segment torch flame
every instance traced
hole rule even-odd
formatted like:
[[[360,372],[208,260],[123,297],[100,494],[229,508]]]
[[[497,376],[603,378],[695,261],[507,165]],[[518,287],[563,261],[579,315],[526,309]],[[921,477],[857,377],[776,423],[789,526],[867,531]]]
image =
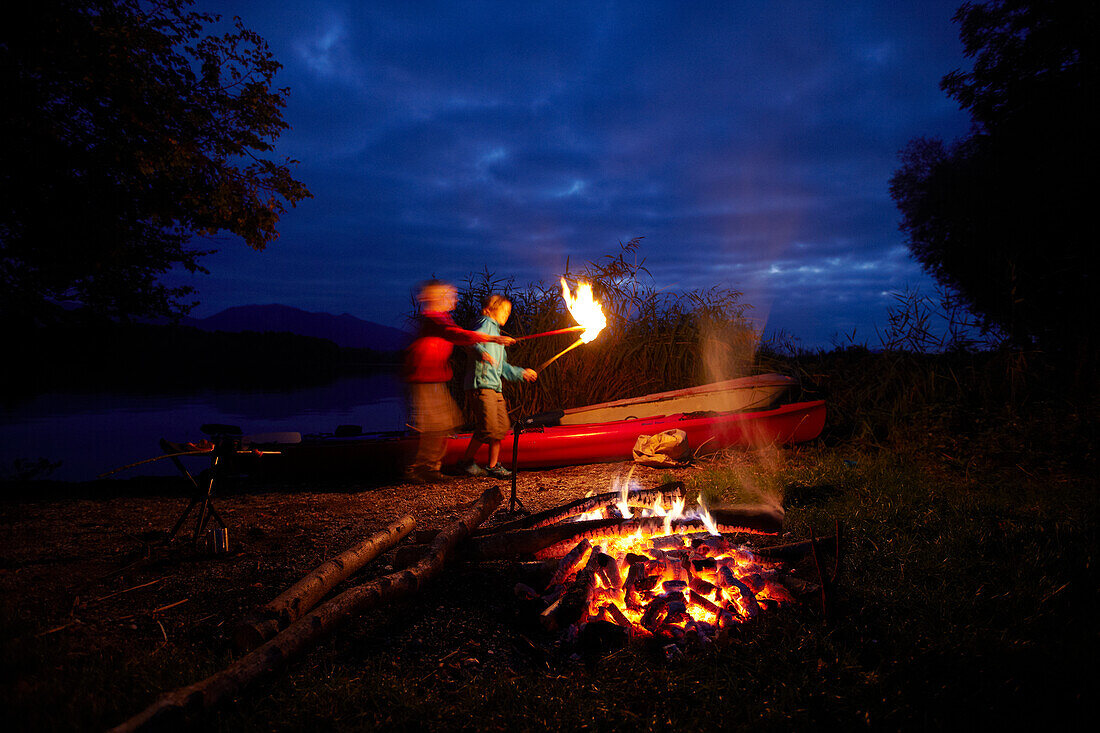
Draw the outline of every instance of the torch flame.
[[[606,325],[606,318],[599,303],[593,297],[591,285],[585,282],[579,282],[575,293],[571,291],[565,279],[561,277],[562,295],[569,311],[578,324],[586,329],[580,333],[579,339],[584,343],[588,343],[594,340]]]

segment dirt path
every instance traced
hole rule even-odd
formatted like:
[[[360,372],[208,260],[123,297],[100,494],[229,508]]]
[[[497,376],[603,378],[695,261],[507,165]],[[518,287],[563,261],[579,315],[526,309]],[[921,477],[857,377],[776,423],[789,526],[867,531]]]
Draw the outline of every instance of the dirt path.
[[[491,484],[487,479],[459,478],[436,486],[399,485],[360,489],[352,485],[328,486],[321,490],[292,487],[251,487],[218,495],[215,504],[229,526],[230,552],[217,557],[195,551],[186,539],[194,525],[194,512],[170,550],[142,561],[144,544],[169,529],[188,502],[183,495],[131,495],[106,498],[19,499],[0,502],[0,590],[6,627],[19,635],[48,636],[88,653],[107,648],[124,648],[140,641],[163,641],[175,634],[205,639],[221,635],[224,627],[270,599],[315,566],[408,512],[416,518],[418,529],[440,528]],[[564,504],[590,491],[604,491],[629,470],[630,464],[602,464],[520,474],[517,493],[529,512]],[[388,555],[364,571],[368,576],[387,572]],[[657,485],[657,472],[643,468],[636,478]],[[507,498],[510,485],[499,482]]]

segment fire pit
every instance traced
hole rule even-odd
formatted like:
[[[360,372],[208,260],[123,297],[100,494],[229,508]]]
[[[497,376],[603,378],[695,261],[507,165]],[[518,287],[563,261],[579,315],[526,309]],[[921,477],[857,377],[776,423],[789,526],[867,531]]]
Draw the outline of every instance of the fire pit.
[[[725,535],[745,532],[775,534],[781,529],[782,513],[770,507],[756,507],[734,511],[710,511],[701,503],[687,510],[681,483],[646,491],[630,490],[625,481],[616,498],[588,500],[597,505],[579,514],[559,518],[553,524],[531,522],[529,526],[554,527],[566,532],[576,526],[577,534],[534,553],[540,558],[560,558],[548,583],[541,592],[521,584],[516,593],[543,607],[539,618],[547,630],[560,632],[567,641],[583,640],[587,636],[659,641],[670,655],[693,644],[708,644],[773,606],[795,600],[792,593],[781,580],[782,562],[760,555]]]

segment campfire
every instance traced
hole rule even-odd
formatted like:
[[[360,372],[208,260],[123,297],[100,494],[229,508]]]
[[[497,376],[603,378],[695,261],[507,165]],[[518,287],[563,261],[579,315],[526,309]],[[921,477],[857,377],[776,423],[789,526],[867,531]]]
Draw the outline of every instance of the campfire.
[[[686,508],[682,484],[674,483],[649,491],[629,490],[629,478],[616,493],[587,498],[591,508],[580,502],[572,516],[549,517],[528,526],[578,527],[578,533],[535,553],[538,558],[561,558],[543,592],[517,585],[517,594],[545,605],[539,616],[545,628],[562,632],[568,641],[593,633],[619,633],[630,639],[652,639],[666,644],[666,653],[692,643],[707,643],[775,605],[795,600],[792,594],[780,580],[781,564],[730,540],[726,533],[776,533],[781,525],[781,515],[768,508],[711,513],[700,501],[697,507]]]

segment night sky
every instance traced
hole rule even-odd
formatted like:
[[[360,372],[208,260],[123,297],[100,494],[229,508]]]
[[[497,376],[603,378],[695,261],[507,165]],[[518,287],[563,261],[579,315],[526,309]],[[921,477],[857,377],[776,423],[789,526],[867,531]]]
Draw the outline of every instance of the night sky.
[[[618,251],[618,242],[644,236],[642,252],[657,288],[672,291],[721,285],[743,290],[758,325],[796,335],[807,348],[847,342],[847,334],[875,346],[894,292],[915,288],[931,295],[932,283],[908,255],[887,186],[901,148],[915,135],[955,138],[967,132],[968,118],[937,87],[943,74],[967,65],[951,18],[959,0],[914,2],[439,2],[198,1],[197,9],[239,16],[266,39],[283,68],[275,82],[292,90],[276,155],[301,160],[294,173],[315,195],[283,216],[280,240],[258,253],[231,237],[214,238],[222,251],[203,260],[212,275],[177,279],[197,288],[200,318],[233,305],[274,302],[403,326],[414,284],[432,275],[456,281],[486,267],[501,276],[554,282],[566,266]]]

